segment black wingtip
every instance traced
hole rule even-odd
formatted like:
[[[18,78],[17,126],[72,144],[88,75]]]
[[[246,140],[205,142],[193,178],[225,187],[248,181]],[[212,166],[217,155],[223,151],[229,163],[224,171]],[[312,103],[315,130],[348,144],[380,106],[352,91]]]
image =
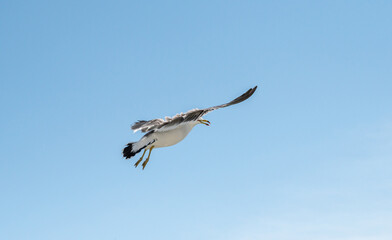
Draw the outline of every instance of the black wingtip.
[[[253,95],[253,94],[256,90],[258,86],[257,85],[254,87],[249,89],[247,93],[243,94],[245,95],[249,95],[248,96],[247,98],[248,98]]]

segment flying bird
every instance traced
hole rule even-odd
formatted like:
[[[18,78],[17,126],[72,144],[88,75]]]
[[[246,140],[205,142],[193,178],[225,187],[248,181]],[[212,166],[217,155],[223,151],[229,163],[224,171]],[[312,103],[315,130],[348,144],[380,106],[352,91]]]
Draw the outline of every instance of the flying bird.
[[[142,164],[143,170],[146,166],[150,158],[151,152],[154,148],[168,147],[176,144],[184,139],[197,124],[203,124],[209,127],[210,121],[201,118],[206,114],[214,110],[237,104],[249,98],[256,91],[257,85],[247,91],[243,94],[235,99],[227,103],[203,109],[193,109],[185,113],[181,113],[171,117],[165,117],[165,119],[155,119],[147,121],[143,120],[139,120],[132,125],[131,128],[135,132],[140,131],[146,134],[137,142],[128,143],[123,150],[123,156],[128,159],[134,156],[143,150],[144,151],[141,157],[134,165],[136,168],[142,160],[147,150],[150,150],[147,157]]]

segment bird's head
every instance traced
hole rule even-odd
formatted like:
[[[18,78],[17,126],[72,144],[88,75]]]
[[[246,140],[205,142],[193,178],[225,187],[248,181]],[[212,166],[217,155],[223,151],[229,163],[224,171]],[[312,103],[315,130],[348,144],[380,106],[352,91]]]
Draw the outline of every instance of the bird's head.
[[[198,122],[207,126],[210,126],[210,122],[207,120],[203,119],[199,119]]]

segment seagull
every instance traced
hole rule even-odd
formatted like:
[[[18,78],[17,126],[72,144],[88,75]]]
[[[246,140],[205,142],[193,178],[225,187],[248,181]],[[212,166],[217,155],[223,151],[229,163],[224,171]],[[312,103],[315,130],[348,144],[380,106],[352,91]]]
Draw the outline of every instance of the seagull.
[[[243,94],[235,99],[227,103],[203,109],[192,109],[185,113],[181,113],[171,117],[165,117],[165,119],[155,119],[147,121],[143,120],[139,120],[132,125],[131,128],[134,132],[140,131],[146,134],[137,142],[128,143],[123,150],[123,158],[128,159],[134,156],[143,150],[144,151],[141,157],[134,165],[136,167],[140,164],[147,150],[149,150],[148,156],[142,164],[143,171],[149,161],[151,152],[155,148],[159,148],[171,146],[176,144],[183,140],[196,125],[201,124],[208,126],[211,125],[209,121],[201,118],[206,114],[214,110],[230,106],[244,101],[250,97],[256,91],[257,85],[247,91]]]

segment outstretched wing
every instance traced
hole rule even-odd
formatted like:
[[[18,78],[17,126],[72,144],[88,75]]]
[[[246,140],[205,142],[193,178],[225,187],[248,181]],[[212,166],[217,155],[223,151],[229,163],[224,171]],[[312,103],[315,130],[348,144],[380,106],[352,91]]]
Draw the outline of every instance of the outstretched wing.
[[[204,111],[202,115],[200,117],[212,111],[217,109],[226,107],[237,104],[246,100],[251,96],[252,96],[255,91],[256,91],[257,87],[256,85],[255,87],[254,87],[250,89],[246,92],[240,96],[233,100],[227,103],[219,105],[204,109],[203,111]]]
[[[204,109],[194,109],[189,111],[182,115],[184,119],[184,121],[196,121],[201,118],[208,113],[214,110],[221,108],[227,107],[244,101],[253,95],[253,94],[257,88],[257,86],[254,86],[256,87],[250,89],[246,92],[240,96],[233,100],[227,103],[211,107]]]
[[[165,120],[161,119],[156,119],[148,121],[138,121],[131,127],[134,132],[141,130],[142,132],[157,131],[162,132],[170,130],[175,128],[179,125],[187,122],[199,120],[203,116],[208,113],[214,110],[221,108],[227,107],[244,101],[253,95],[258,86],[254,86],[256,87],[250,89],[246,92],[240,96],[233,100],[227,103],[211,107],[204,109],[193,109],[185,113],[181,113],[176,115],[172,117],[166,117]]]

